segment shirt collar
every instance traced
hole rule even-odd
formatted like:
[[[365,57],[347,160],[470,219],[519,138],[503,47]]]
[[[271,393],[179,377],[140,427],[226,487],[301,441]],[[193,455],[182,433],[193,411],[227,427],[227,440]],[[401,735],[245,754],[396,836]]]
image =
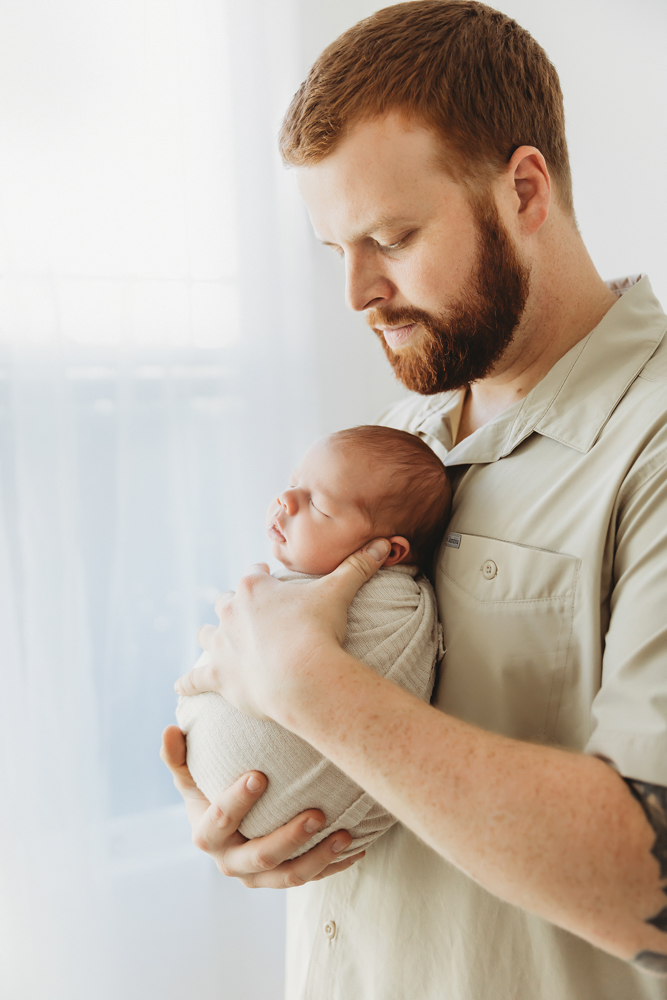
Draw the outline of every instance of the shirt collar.
[[[534,431],[584,453],[592,447],[614,409],[661,342],[667,329],[667,318],[653,292],[648,277],[640,275],[607,283],[619,298],[597,326],[557,362],[545,377],[527,396],[454,447],[453,439],[457,431],[464,394],[461,390],[430,397],[414,416],[411,430],[426,440],[447,465],[493,462],[509,454]]]

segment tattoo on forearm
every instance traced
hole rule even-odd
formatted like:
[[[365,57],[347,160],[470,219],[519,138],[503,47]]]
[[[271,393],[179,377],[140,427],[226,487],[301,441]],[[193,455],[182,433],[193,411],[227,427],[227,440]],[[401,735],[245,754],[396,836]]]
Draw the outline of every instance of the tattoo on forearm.
[[[660,953],[649,951],[640,951],[633,960],[633,963],[645,971],[663,975],[667,975],[667,955]]]
[[[667,787],[625,778],[630,791],[640,804],[655,835],[655,839],[651,852],[658,862],[661,880],[667,880]],[[667,954],[650,951],[642,951],[635,956],[634,962],[646,971],[667,975]],[[667,933],[667,905],[656,914],[645,921],[664,933]],[[661,888],[663,892],[667,896],[667,884]]]

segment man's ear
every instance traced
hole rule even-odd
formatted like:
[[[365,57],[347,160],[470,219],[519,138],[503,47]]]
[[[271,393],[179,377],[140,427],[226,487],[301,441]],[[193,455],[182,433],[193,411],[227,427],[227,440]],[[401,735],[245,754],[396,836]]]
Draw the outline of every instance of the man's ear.
[[[389,555],[382,565],[385,568],[407,561],[411,551],[410,544],[404,536],[390,536],[388,539],[391,545],[391,549]]]
[[[535,147],[521,146],[513,153],[507,168],[508,181],[513,188],[518,216],[520,217],[523,229],[530,235],[540,229],[548,215],[551,199],[551,182],[546,162],[542,154]]]

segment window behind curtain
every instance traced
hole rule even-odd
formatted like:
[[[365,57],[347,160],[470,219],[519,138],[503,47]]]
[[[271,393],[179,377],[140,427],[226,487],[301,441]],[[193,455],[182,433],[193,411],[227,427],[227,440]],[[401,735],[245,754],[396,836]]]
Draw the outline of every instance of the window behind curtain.
[[[274,152],[277,113],[298,83],[291,2],[267,0],[234,5],[203,0],[110,0],[106,2],[5,0],[0,15],[0,647],[4,691],[0,716],[5,774],[0,835],[0,976],[13,1000],[195,997],[268,1000],[282,995],[282,894],[248,892],[220,875],[191,845],[182,803],[158,757],[160,731],[174,719],[173,681],[196,658],[195,627],[210,619],[216,593],[232,586],[246,565],[267,556],[263,511],[305,443],[318,434],[312,385],[303,220]]]

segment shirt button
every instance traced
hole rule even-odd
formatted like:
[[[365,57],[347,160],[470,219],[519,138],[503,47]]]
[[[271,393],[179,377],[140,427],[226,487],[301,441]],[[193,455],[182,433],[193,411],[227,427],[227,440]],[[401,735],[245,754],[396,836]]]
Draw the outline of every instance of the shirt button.
[[[483,564],[482,571],[483,575],[485,579],[490,580],[494,578],[497,574],[497,567],[496,563],[492,560],[488,560]]]
[[[325,923],[323,928],[325,936],[330,939],[334,939],[336,932],[336,925],[334,921],[330,920]]]

